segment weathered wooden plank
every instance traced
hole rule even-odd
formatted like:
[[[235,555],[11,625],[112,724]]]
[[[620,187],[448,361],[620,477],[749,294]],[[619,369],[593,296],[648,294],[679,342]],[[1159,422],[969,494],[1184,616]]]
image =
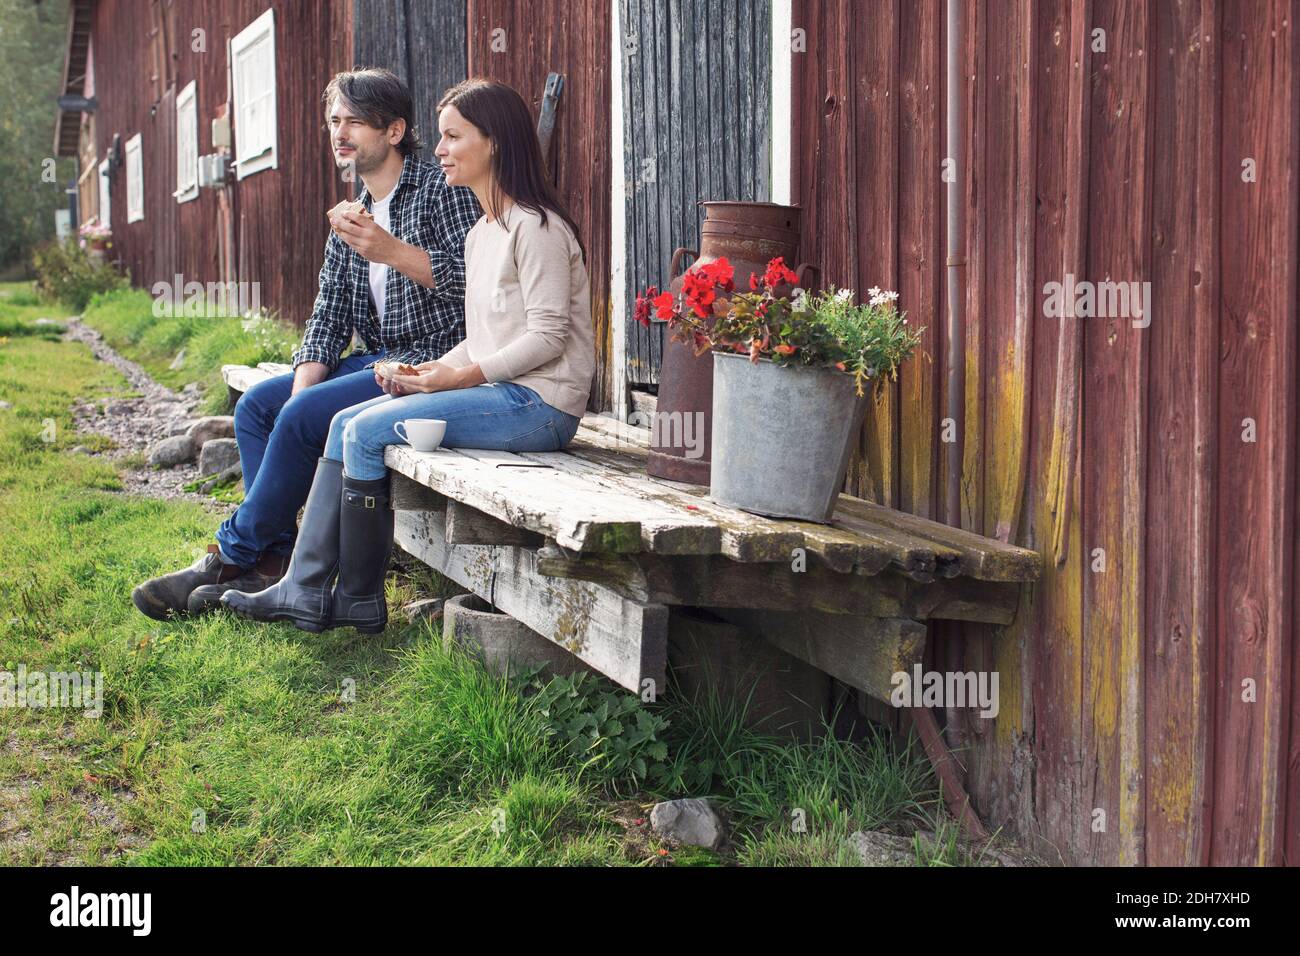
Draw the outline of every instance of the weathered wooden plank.
[[[1027,836],[1037,828],[1045,856],[1079,861],[1080,820],[1089,815],[1079,796],[1079,744],[1083,690],[1080,667],[1083,638],[1080,599],[1084,561],[1077,517],[1058,526],[1070,535],[1062,542],[1063,563],[1058,564],[1054,533],[1057,515],[1078,514],[1078,483],[1069,483],[1069,496],[1060,503],[1062,473],[1055,469],[1063,429],[1062,410],[1073,420],[1080,410],[1068,401],[1058,407],[1058,373],[1077,380],[1077,366],[1059,367],[1061,340],[1077,338],[1080,319],[1040,319],[1033,343],[1035,366],[1027,542],[1045,555],[1043,575],[1026,594],[1014,630],[997,638],[1026,647],[1032,663],[1031,700],[1035,744],[1032,755],[1038,769],[1016,812],[1019,820],[1032,813],[1034,821],[1019,828]],[[1039,220],[1035,233],[1035,288],[1040,290],[1073,269],[1066,257],[1072,246],[1064,227],[1071,210],[1086,200],[1086,163],[1083,183],[1070,177],[1080,172],[1076,157],[1089,146],[1074,101],[1086,95],[1089,47],[1086,4],[1035,4],[1039,38],[1035,123],[1039,144],[1036,170]],[[1009,740],[1013,763],[1008,764],[1005,750],[982,756],[987,737],[978,739],[972,753],[969,787],[975,794],[1002,787],[1017,760],[1030,759],[1025,742]]]
[[[942,485],[938,471],[939,378],[942,330],[946,309],[943,294],[945,276],[943,195],[947,187],[941,177],[903,174],[898,179],[898,286],[900,306],[910,313],[909,324],[924,327],[917,354],[899,369],[898,506],[903,512],[937,518],[936,503]],[[915,0],[899,4],[899,170],[941,170],[943,166],[942,0]]]
[[[850,532],[876,544],[889,554],[893,566],[920,581],[933,576],[952,577],[960,572],[960,555],[956,550],[939,543],[874,523],[860,514],[852,505],[837,510],[833,520],[834,526]]]
[[[558,644],[627,689],[640,693],[651,680],[656,694],[664,693],[668,614],[664,606],[629,601],[598,585],[547,577],[536,572],[536,554],[529,549],[446,544],[443,518],[435,512],[398,512],[395,522],[395,538],[400,546],[441,573],[469,589],[535,631]]]
[[[926,637],[926,625],[906,619],[861,617],[808,612],[797,614],[724,608],[715,613],[752,633],[760,635],[783,650],[881,701],[889,702],[894,685],[891,677],[898,672],[910,673],[914,665],[922,660]]]
[[[598,583],[630,599],[679,606],[764,609],[778,611],[813,610],[836,614],[852,614],[879,617],[937,618],[1009,625],[1016,617],[1020,593],[1019,584],[980,582],[959,578],[920,583],[893,572],[870,575],[843,575],[815,565],[800,573],[776,562],[743,564],[720,556],[665,557],[643,553],[634,555],[572,555],[556,547],[539,552],[538,573]]]
[[[454,545],[489,545],[536,548],[544,544],[544,537],[536,533],[514,526],[454,499],[448,499],[445,505],[445,531],[447,543]]]
[[[1287,634],[1287,602],[1294,599],[1287,570],[1295,545],[1294,501],[1286,482],[1295,482],[1295,357],[1297,326],[1297,128],[1298,92],[1295,3],[1276,2],[1254,5],[1223,3],[1221,167],[1221,256],[1217,477],[1217,679],[1215,710],[1212,865],[1280,865],[1283,769],[1297,760],[1294,741],[1287,753],[1286,691],[1296,636]],[[1248,679],[1255,690],[1252,702],[1245,701]],[[1254,176],[1248,176],[1247,160],[1253,160]]]
[[[959,553],[961,573],[981,580],[996,581],[1033,581],[1040,576],[1043,561],[1036,552],[913,515],[880,506],[871,501],[841,496],[839,506],[884,527],[908,533],[920,538],[948,546]]]
[[[448,503],[447,497],[397,471],[390,471],[390,508],[395,511],[399,510],[412,511],[433,511],[442,512],[446,510]]]
[[[857,290],[860,299],[867,298],[863,291],[876,285],[893,291],[899,288],[898,242],[900,169],[899,164],[899,0],[876,0],[870,16],[856,15],[849,3],[847,28],[854,41],[850,53],[852,69],[845,114],[848,121],[849,169],[855,170],[855,214],[844,218],[858,219],[851,238],[854,270],[842,284]],[[898,506],[899,434],[898,382],[890,380],[867,410],[860,438],[863,470],[857,483],[862,495],[890,507]],[[850,463],[850,490],[854,488]]]
[[[561,545],[576,551],[607,551],[620,553],[640,550],[643,546],[641,523],[628,517],[630,502],[617,500],[600,488],[557,472],[548,473],[542,481],[534,470],[495,469],[453,451],[417,452],[406,446],[388,445],[385,458],[388,467],[449,497],[454,498],[517,527],[524,528],[557,540]]]
[[[643,549],[668,554],[705,554],[718,552],[719,538],[717,527],[707,519],[645,499],[570,469],[553,467],[497,468],[495,457],[481,460],[448,449],[423,454],[404,446],[389,446],[386,459],[389,467],[511,525],[551,537],[570,550],[627,553]],[[554,453],[557,466],[569,457],[560,453]]]
[[[1033,387],[1033,330],[1044,323],[1041,297],[1033,279],[1037,180],[1035,101],[1039,91],[1035,75],[1038,48],[1046,41],[1038,34],[1037,4],[1018,4],[1002,8],[987,7],[990,17],[979,54],[987,84],[981,134],[986,134],[981,183],[976,184],[985,204],[981,241],[982,311],[968,316],[980,326],[982,362],[978,376],[981,399],[972,436],[981,435],[981,499],[971,503],[978,516],[972,526],[993,539],[1008,541],[1019,534],[1030,439],[1028,405]],[[965,628],[963,645],[950,648],[945,665],[955,670],[999,673],[1002,702],[996,725],[955,707],[948,707],[949,728],[956,723],[969,737],[948,737],[956,747],[979,740],[979,752],[963,758],[971,785],[997,794],[981,808],[998,820],[1014,815],[1025,830],[1030,827],[1033,777],[1020,776],[1006,782],[1005,768],[1021,758],[1025,741],[1034,731],[1030,684],[1032,643],[990,628]]]
[[[223,365],[222,370],[223,380],[231,390],[241,394],[253,386],[271,377],[270,373],[260,368],[252,368],[241,365]]]
[[[649,479],[632,479],[620,470],[618,460],[584,449],[575,453],[529,453],[525,457],[552,463],[555,468],[643,498],[675,513],[695,514],[719,533],[717,549],[726,556],[738,561],[791,561],[795,549],[805,545],[803,534],[787,522],[777,522],[714,504],[706,498],[672,490]]]
[[[1083,433],[1084,540],[1093,560],[1083,578],[1084,619],[1089,629],[1082,660],[1086,684],[1083,720],[1084,805],[1104,810],[1109,823],[1104,831],[1088,826],[1089,857],[1105,865],[1141,865],[1144,809],[1142,778],[1143,521],[1146,437],[1144,395],[1147,378],[1147,331],[1126,316],[1085,319],[1083,415],[1088,426]],[[1152,175],[1147,124],[1150,56],[1108,58],[1108,69],[1093,73],[1089,182],[1094,184],[1089,206],[1088,279],[1138,283],[1150,277],[1148,193]],[[1093,25],[1132,48],[1150,52],[1148,7],[1098,1]],[[1097,549],[1103,549],[1105,567],[1096,564]]]
[[[722,527],[722,552],[737,560],[768,560],[789,561],[795,558],[795,549],[800,548],[836,571],[856,570],[867,574],[877,573],[890,563],[891,555],[877,542],[833,526],[806,522],[775,520],[716,505],[707,496],[707,488],[647,476],[641,459],[633,455],[623,455],[617,448],[597,448],[585,444],[569,447],[570,454],[630,490],[707,515]],[[776,542],[767,542],[760,547],[753,541],[745,542],[746,535],[778,536]],[[777,554],[773,557],[750,557],[746,554]],[[795,533],[803,540],[795,541]]]
[[[1218,381],[1217,270],[1206,269],[1199,282],[1192,280],[1201,265],[1214,260],[1219,211],[1217,157],[1220,116],[1215,104],[1219,65],[1216,40],[1222,35],[1215,2],[1153,5],[1157,37],[1192,37],[1188,43],[1156,43],[1154,168],[1165,172],[1153,179],[1152,298],[1162,306],[1151,327],[1149,410],[1152,435],[1160,435],[1160,453],[1151,457],[1147,494],[1147,567],[1162,571],[1147,578],[1146,611],[1149,627],[1144,694],[1149,732],[1146,747],[1146,863],[1163,866],[1204,866],[1210,859],[1207,804],[1210,690],[1213,682],[1213,572],[1214,428]]]
[[[623,422],[617,419],[595,414],[588,414],[581,419],[579,433],[593,432],[618,439],[622,443],[648,448],[651,440],[651,432],[649,428]]]

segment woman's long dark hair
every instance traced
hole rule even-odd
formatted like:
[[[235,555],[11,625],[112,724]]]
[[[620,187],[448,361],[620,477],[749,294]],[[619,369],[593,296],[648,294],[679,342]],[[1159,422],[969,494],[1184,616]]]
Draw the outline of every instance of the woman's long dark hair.
[[[585,261],[585,251],[577,225],[549,180],[531,112],[520,94],[509,85],[486,78],[469,78],[450,88],[444,93],[437,106],[438,114],[447,106],[454,106],[461,115],[480,130],[496,146],[490,160],[493,179],[488,212],[498,221],[502,193],[524,208],[537,213],[545,226],[549,210],[560,217],[572,230]]]

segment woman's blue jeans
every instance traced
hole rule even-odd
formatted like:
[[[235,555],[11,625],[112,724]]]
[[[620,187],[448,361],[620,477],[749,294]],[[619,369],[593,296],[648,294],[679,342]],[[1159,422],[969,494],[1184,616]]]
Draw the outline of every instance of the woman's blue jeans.
[[[394,430],[394,424],[412,418],[440,419],[448,423],[441,447],[531,452],[560,450],[575,436],[581,419],[546,404],[534,390],[511,382],[496,382],[468,388],[400,396],[383,395],[338,412],[332,420],[324,451],[325,458],[343,461],[346,476],[360,480],[375,480],[385,476],[384,452],[387,445],[404,443]]]

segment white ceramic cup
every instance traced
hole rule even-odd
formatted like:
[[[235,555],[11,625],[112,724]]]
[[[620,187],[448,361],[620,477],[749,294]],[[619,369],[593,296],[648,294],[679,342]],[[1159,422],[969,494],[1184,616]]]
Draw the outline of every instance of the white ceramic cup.
[[[446,428],[446,421],[433,419],[408,419],[394,424],[394,431],[416,451],[432,451],[438,448],[444,436]]]

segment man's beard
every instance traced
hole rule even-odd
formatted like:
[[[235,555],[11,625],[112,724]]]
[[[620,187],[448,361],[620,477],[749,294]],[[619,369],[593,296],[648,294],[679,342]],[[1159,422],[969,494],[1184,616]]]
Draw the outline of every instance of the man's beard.
[[[369,151],[364,151],[359,147],[353,145],[354,153],[351,157],[347,157],[339,160],[339,168],[345,168],[352,167],[356,174],[361,175],[374,171],[382,166],[387,157],[388,149],[381,146]]]

